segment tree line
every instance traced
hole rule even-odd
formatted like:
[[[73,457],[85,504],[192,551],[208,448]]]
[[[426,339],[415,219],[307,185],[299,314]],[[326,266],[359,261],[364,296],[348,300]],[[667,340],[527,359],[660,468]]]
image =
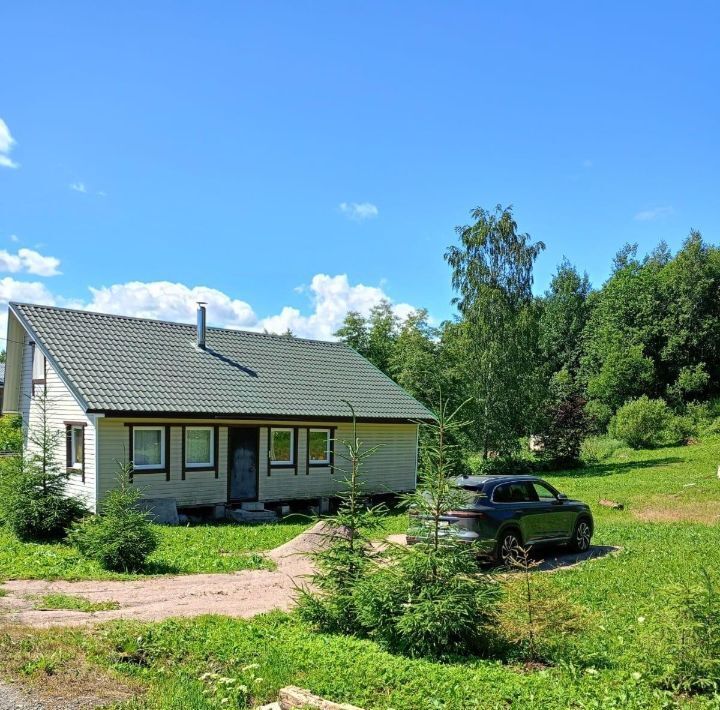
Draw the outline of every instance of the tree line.
[[[578,458],[581,439],[590,431],[604,432],[621,406],[642,397],[664,400],[674,411],[682,413],[690,402],[705,401],[717,395],[720,370],[720,249],[705,242],[699,232],[692,230],[675,255],[664,242],[641,258],[636,244],[627,244],[614,256],[610,278],[597,289],[568,259],[561,260],[544,295],[533,295],[533,269],[544,244],[519,231],[511,207],[497,206],[494,210],[474,209],[470,223],[456,228],[457,238],[444,253],[455,295],[456,315],[438,326],[431,323],[427,311],[422,308],[401,321],[386,300],[374,307],[367,317],[350,311],[336,334],[427,406],[436,407],[439,395],[460,402],[470,399],[467,414],[472,423],[464,435],[464,446],[484,458],[511,458],[519,452],[524,438],[535,434],[543,443],[549,457],[564,465]]]

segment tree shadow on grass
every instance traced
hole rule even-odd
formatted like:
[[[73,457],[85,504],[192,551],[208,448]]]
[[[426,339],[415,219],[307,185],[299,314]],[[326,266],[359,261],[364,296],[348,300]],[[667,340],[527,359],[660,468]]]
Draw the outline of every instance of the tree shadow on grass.
[[[635,470],[639,470],[678,463],[682,463],[685,460],[676,456],[668,456],[666,457],[640,460],[638,461],[614,462],[593,464],[578,468],[564,471],[552,472],[551,476],[554,478],[585,478],[609,476],[618,473]]]

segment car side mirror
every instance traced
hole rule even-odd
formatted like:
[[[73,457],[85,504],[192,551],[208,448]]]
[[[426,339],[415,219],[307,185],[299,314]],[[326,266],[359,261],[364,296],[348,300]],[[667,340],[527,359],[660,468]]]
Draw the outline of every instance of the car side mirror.
[[[563,501],[568,500],[568,496],[566,494],[562,493],[558,493],[557,499],[560,501]]]

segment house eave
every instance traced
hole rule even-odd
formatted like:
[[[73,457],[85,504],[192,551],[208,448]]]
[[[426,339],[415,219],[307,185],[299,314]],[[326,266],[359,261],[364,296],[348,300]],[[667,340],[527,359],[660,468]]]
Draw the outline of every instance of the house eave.
[[[345,415],[321,415],[249,413],[218,413],[169,411],[165,412],[151,411],[125,410],[93,409],[87,409],[87,414],[98,414],[108,418],[137,419],[196,419],[212,421],[220,420],[246,421],[251,420],[274,421],[283,421],[352,422],[352,417]],[[355,421],[365,423],[399,424],[408,423],[431,423],[436,421],[432,418],[412,417],[386,417],[358,416]]]

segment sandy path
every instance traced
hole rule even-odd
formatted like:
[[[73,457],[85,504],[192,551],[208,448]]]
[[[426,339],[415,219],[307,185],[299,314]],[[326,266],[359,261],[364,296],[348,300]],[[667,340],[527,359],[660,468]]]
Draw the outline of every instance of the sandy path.
[[[223,574],[206,574],[158,577],[134,581],[83,581],[79,582],[20,580],[7,582],[1,587],[8,594],[0,598],[0,622],[16,623],[39,627],[83,625],[118,619],[153,621],[171,617],[219,614],[240,617],[249,617],[276,609],[287,610],[292,606],[296,584],[301,584],[312,569],[307,553],[317,548],[326,536],[321,522],[285,544],[267,553],[267,557],[277,563],[276,571],[254,570]],[[121,606],[116,610],[89,613],[66,610],[34,610],[35,597],[57,592],[85,597],[93,602],[114,601]]]

